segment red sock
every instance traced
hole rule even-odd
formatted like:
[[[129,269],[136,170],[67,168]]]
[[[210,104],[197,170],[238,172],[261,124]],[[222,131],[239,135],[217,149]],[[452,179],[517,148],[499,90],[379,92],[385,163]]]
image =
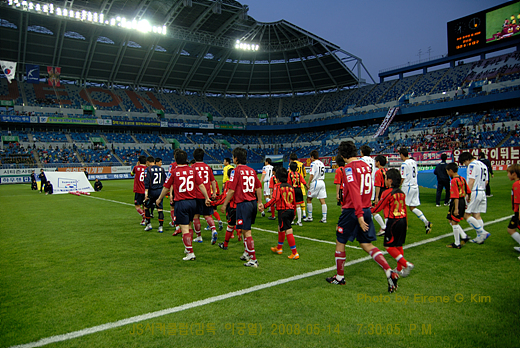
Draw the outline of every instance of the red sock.
[[[171,209],[170,214],[172,222],[173,224],[175,222],[174,215],[174,211],[175,210]]]
[[[378,263],[384,270],[388,270],[391,269],[391,268],[382,254],[380,250],[376,247],[373,248],[373,249],[369,251],[370,256],[374,259],[374,261]]]
[[[398,262],[397,269],[399,271],[403,270],[402,269],[402,267],[407,267],[407,262],[401,252],[399,251],[399,247],[391,247],[387,248],[388,253]]]
[[[201,236],[201,228],[200,219],[198,218],[194,218],[193,220],[193,224],[194,230],[198,237]]]
[[[136,208],[136,209],[138,213],[142,216],[143,219],[145,219],[145,213],[143,209],[139,207]]]
[[[291,233],[292,234],[287,234],[287,240],[292,252],[292,254],[296,254],[297,253],[297,249],[296,248],[294,235]]]
[[[274,219],[275,216],[275,206],[274,204],[271,208],[271,214]]]
[[[206,217],[205,216],[206,221],[210,227],[212,231],[215,231],[216,229],[214,221],[212,217],[210,216]],[[200,224],[200,219],[199,221],[199,226]]]
[[[247,252],[248,252],[252,260],[256,260],[256,255],[254,247],[254,241],[252,237],[247,237],[245,238],[246,242]]]
[[[232,234],[233,234],[233,229],[229,224],[226,230],[225,238],[224,242],[224,246],[227,247]]]
[[[239,242],[240,241],[242,237],[241,230],[242,229],[236,229],[237,234],[238,238]]]
[[[193,253],[192,240],[192,233],[190,236],[190,233],[185,233],[187,234],[182,234],[182,237],[185,248],[187,249],[189,253]]]
[[[340,252],[336,251],[335,254],[335,258],[337,270],[337,275],[342,276],[344,276],[344,263],[346,259],[346,253],[344,252]]]
[[[277,249],[282,249],[285,240],[286,234],[286,232],[284,231],[282,232],[278,232],[278,244]],[[287,237],[288,239],[288,236]]]
[[[221,219],[219,214],[215,209],[214,211],[213,215],[219,222]]]

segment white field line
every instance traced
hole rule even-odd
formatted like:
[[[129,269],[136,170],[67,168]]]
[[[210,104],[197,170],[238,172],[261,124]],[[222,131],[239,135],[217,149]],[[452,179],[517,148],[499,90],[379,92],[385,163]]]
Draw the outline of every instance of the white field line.
[[[294,237],[311,241],[329,244],[335,245],[337,243],[336,242],[321,240],[303,236],[300,236],[293,233]],[[83,196],[106,201],[120,204],[134,206],[133,204],[106,199],[98,197],[90,196]],[[258,228],[253,226],[251,229],[270,233],[277,234],[279,233],[276,231],[269,230]],[[346,245],[346,247],[361,250],[361,248],[356,246]],[[171,211],[165,210],[162,211],[169,213]],[[224,221],[223,221],[225,225],[228,222]]]
[[[10,347],[11,348],[27,348],[40,347],[48,344],[65,341],[91,334],[112,329],[178,312],[198,307],[235,297],[291,282],[318,275],[336,270],[336,266],[330,267],[266,283],[240,290],[189,303],[183,305],[149,313],[128,318],[72,332],[60,335],[44,338],[34,342]],[[443,235],[407,245],[403,248],[407,249],[430,243],[453,235],[449,233]],[[349,266],[372,259],[369,255],[345,263],[345,266]],[[483,225],[488,225],[504,221],[510,219],[511,215],[491,221]],[[472,228],[469,227],[463,230],[467,231]]]

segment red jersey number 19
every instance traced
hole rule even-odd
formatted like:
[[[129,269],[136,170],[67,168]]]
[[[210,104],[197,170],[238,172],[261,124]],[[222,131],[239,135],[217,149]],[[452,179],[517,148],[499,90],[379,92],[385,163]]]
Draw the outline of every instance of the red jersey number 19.
[[[365,174],[361,174],[360,193],[362,195],[364,190],[365,195],[366,194],[370,194],[372,189],[371,176],[370,172]]]
[[[179,192],[181,192],[192,191],[194,188],[193,176],[188,176],[186,177],[179,177],[180,181],[181,179],[181,183],[179,186]]]

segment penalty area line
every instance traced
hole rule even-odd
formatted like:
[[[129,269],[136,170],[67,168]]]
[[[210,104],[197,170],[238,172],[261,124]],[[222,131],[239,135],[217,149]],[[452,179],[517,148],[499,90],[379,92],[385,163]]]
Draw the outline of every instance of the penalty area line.
[[[40,347],[45,345],[69,340],[91,334],[108,330],[167,315],[202,306],[231,298],[259,291],[268,288],[322,274],[336,270],[336,266],[326,268],[309,272],[283,279],[278,280],[254,286],[244,289],[216,296],[174,307],[128,318],[72,332],[45,338],[30,343],[13,346],[9,348],[27,348]],[[407,245],[403,248],[407,249],[434,242],[453,235],[449,233],[443,235]],[[344,263],[345,266],[349,266],[366,261],[371,260],[372,256],[367,256]],[[510,214],[509,216],[498,219],[483,224],[488,225],[504,221],[511,218]],[[466,227],[465,231],[472,229]]]

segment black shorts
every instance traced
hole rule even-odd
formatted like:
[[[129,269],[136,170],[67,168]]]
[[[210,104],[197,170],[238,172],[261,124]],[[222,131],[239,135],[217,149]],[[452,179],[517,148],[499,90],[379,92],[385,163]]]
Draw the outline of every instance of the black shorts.
[[[520,213],[516,212],[515,213],[511,218],[510,222],[508,226],[508,229],[514,229],[512,230],[520,229],[519,220],[519,214]]]
[[[294,187],[295,197],[295,204],[298,205],[302,204],[304,202],[303,193],[301,187],[296,187],[295,189]]]
[[[228,205],[226,208],[226,218],[229,226],[235,226],[236,224],[236,208],[232,208]]]
[[[197,206],[195,199],[189,200],[183,200],[175,202],[174,218],[174,223],[178,225],[189,225],[189,223],[193,221],[193,218],[196,212]]]
[[[396,219],[389,218],[387,222],[386,227],[384,239],[384,247],[401,247],[405,243],[407,227],[407,223],[406,218]]]
[[[205,199],[196,199],[197,207],[196,215],[197,214],[204,216],[207,216],[212,215],[214,210],[213,207],[214,206],[209,206],[209,207],[205,205]]]
[[[292,210],[279,210],[278,213],[278,222],[280,231],[285,231],[292,228],[292,222],[294,218],[294,210],[290,209]]]
[[[257,200],[252,201],[237,203],[236,214],[236,221],[237,219],[236,229],[251,230],[251,226],[255,223],[257,212]]]
[[[454,214],[455,207],[455,203],[453,199],[450,201],[449,212],[447,215],[447,219],[451,221],[457,222],[457,223],[463,220],[464,218],[465,211],[466,207],[466,203],[465,198],[459,198],[458,201],[458,215]]]
[[[144,199],[145,195],[144,193],[135,193],[134,196],[134,204],[137,205],[142,205],[144,203]]]
[[[349,241],[354,241],[355,239],[360,243],[370,243],[377,240],[374,225],[372,219],[371,208],[363,208],[365,222],[369,225],[369,230],[365,233],[359,225],[354,209],[343,209],[338,222],[336,234],[337,241],[345,245]]]
[[[162,190],[160,189],[158,190],[149,190],[148,193],[149,203],[144,206],[148,205],[148,208],[153,210],[154,207],[161,210],[163,209],[163,200],[158,206],[156,203],[157,199],[160,197]]]

